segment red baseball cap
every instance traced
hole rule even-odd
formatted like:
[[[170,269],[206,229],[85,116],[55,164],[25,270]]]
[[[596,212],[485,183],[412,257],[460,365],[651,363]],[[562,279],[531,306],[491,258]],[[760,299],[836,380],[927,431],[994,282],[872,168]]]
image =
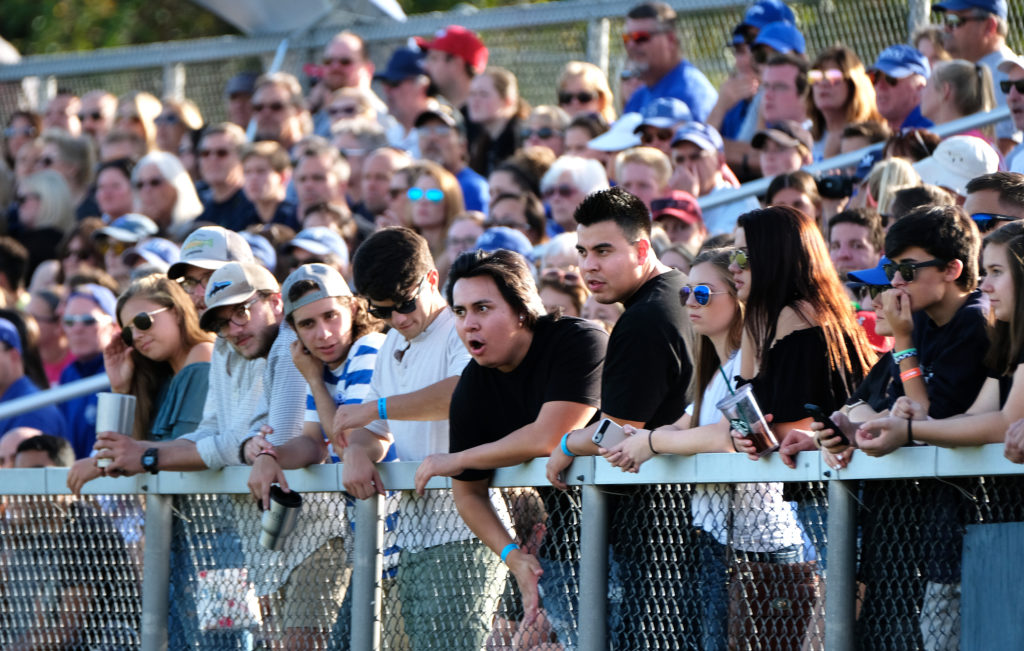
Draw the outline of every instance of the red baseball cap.
[[[483,71],[487,65],[489,53],[486,47],[476,33],[464,27],[457,25],[451,25],[436,33],[432,42],[417,36],[416,43],[422,50],[435,49],[459,57],[471,65],[478,72]]]
[[[651,201],[651,210],[654,220],[664,216],[670,216],[678,219],[688,224],[694,224],[703,222],[702,212],[696,200],[689,192],[674,190],[668,196],[655,199]]]

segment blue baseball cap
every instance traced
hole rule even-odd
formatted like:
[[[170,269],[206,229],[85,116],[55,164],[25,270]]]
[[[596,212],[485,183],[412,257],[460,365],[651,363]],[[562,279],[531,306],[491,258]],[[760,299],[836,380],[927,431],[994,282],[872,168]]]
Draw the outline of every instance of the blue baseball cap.
[[[0,318],[0,341],[12,349],[14,349],[21,353],[23,353],[20,335],[16,326],[10,321],[4,318]]]
[[[256,260],[270,271],[274,272],[276,268],[277,258],[276,251],[268,239],[258,234],[243,231],[239,233],[248,243]]]
[[[180,255],[180,248],[173,242],[164,238],[154,237],[144,241],[125,251],[122,255],[122,261],[129,266],[134,266],[140,259],[157,269],[162,273],[166,273],[171,265],[179,261]]]
[[[932,11],[939,12],[949,11],[980,10],[993,14],[1005,20],[1008,15],[1007,3],[1006,0],[948,0],[932,5]]]
[[[393,52],[384,71],[374,75],[374,79],[380,80],[390,83],[398,83],[411,78],[426,74],[422,61],[422,55],[420,51],[407,48],[399,48]]]
[[[533,247],[529,240],[521,231],[508,227],[501,226],[490,228],[480,235],[473,248],[487,252],[492,252],[500,249],[504,249],[516,252],[531,260],[533,255]]]
[[[891,264],[892,261],[885,256],[882,256],[877,266],[869,269],[847,272],[847,277],[852,281],[861,283],[865,285],[882,286],[887,286],[891,285],[890,278],[885,274],[884,265]]]
[[[148,217],[138,213],[128,213],[116,219],[108,225],[95,231],[93,237],[107,236],[122,242],[138,242],[157,233],[159,229],[156,223]]]
[[[870,70],[876,70],[895,78],[902,79],[914,74],[919,74],[926,78],[930,77],[931,70],[929,60],[915,48],[904,44],[897,44],[889,47],[881,52]]]
[[[91,300],[99,306],[101,310],[116,320],[116,307],[117,299],[112,291],[102,286],[91,283],[78,285],[69,296],[68,300],[77,296],[83,297]]]
[[[639,132],[643,126],[653,126],[659,128],[673,128],[679,123],[693,120],[692,113],[686,103],[681,100],[670,97],[662,97],[648,103],[641,112],[642,119],[640,124],[634,129],[634,133]]]
[[[806,44],[803,34],[791,23],[780,21],[776,21],[762,28],[754,41],[754,45],[765,45],[783,54],[793,52],[803,55],[806,53]]]
[[[745,41],[743,33],[745,27],[750,27],[760,29],[774,22],[787,22],[795,24],[795,16],[792,10],[784,3],[779,0],[761,0],[747,9],[741,21],[733,30],[733,45]]]
[[[686,123],[678,128],[672,140],[672,147],[681,142],[689,142],[697,146],[704,151],[713,151],[720,152],[724,151],[724,142],[722,137],[716,129],[709,125],[694,121]]]
[[[319,226],[307,228],[301,231],[288,243],[288,247],[298,247],[318,256],[331,254],[339,256],[346,265],[350,259],[347,245],[342,237],[337,232],[327,227]]]

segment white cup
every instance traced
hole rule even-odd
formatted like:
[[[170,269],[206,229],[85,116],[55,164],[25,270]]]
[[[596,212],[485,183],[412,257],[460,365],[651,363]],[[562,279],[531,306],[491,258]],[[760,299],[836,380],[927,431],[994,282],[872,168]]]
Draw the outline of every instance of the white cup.
[[[109,392],[101,392],[97,394],[96,427],[96,433],[111,431],[127,435],[131,435],[134,425],[134,419],[136,404],[136,396]],[[97,466],[101,468],[107,467],[111,460],[107,458],[97,459]]]

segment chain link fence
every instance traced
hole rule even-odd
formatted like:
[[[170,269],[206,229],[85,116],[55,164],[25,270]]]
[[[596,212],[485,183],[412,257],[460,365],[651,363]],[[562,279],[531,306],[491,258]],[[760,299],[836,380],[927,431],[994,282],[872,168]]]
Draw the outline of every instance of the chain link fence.
[[[621,35],[624,15],[635,2],[566,0],[561,2],[477,11],[458,11],[411,16],[407,22],[381,21],[348,26],[366,39],[371,57],[379,70],[385,66],[391,52],[414,36],[427,36],[448,24],[463,24],[479,32],[490,50],[490,64],[510,68],[518,77],[523,97],[533,105],[556,103],[556,80],[566,61],[590,60],[607,70],[614,91],[625,56]],[[41,84],[43,98],[58,87],[81,93],[102,87],[118,95],[133,90],[146,90],[158,96],[182,94],[196,102],[208,123],[225,119],[223,89],[230,76],[245,70],[263,71],[269,65],[282,37],[208,39],[52,56],[29,57],[20,65],[0,67],[0,81],[16,82],[27,76],[43,77],[48,83]],[[823,0],[791,3],[806,39],[809,55],[839,42],[853,48],[868,66],[886,46],[909,40],[909,26],[927,22],[929,3],[918,0]],[[675,0],[669,3],[680,13],[679,30],[684,55],[706,73],[716,86],[726,78],[732,64],[725,46],[733,27],[739,22],[748,3],[717,0]],[[342,25],[291,35],[282,68],[309,82],[302,71],[304,63],[319,63],[321,48]],[[1011,0],[1008,46],[1019,52],[1024,46],[1024,1]],[[19,105],[36,104],[39,98],[0,92],[0,114],[7,114]],[[171,67],[180,64],[183,76],[172,74]],[[184,77],[184,86],[174,88],[172,80]]]

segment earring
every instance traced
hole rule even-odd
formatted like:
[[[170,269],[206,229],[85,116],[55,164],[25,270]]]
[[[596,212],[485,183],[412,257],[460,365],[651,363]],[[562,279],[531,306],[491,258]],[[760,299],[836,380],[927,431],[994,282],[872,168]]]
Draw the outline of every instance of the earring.
[[[524,322],[525,317],[524,315],[520,315],[519,317],[519,321],[520,323]]]

